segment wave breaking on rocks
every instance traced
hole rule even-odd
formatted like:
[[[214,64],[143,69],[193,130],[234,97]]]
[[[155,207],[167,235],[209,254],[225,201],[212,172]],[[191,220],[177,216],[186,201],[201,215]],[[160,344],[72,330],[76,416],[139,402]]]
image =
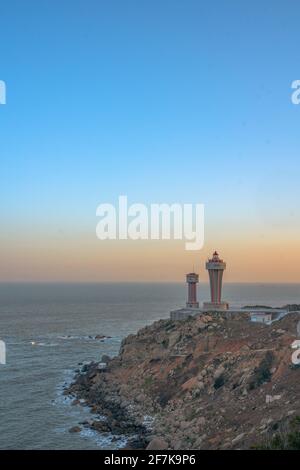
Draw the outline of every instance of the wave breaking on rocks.
[[[160,320],[123,340],[118,357],[111,359],[105,355],[99,364],[94,362],[87,365],[77,374],[74,383],[64,392],[84,400],[94,414],[101,415],[103,419],[91,419],[90,428],[100,432],[127,436],[126,448],[171,449],[250,449],[269,438],[292,418],[300,414],[299,392],[300,388],[300,368],[291,363],[291,346],[297,335],[297,325],[300,319],[299,313],[288,313],[285,317],[271,325],[251,323],[246,313],[231,314],[218,312],[190,317],[183,321]]]

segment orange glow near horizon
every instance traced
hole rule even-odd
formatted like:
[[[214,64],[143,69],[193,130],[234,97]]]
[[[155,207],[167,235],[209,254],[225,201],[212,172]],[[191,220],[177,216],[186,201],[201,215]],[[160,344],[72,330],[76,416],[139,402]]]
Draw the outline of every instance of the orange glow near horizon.
[[[224,282],[300,282],[298,239],[286,235],[284,242],[281,236],[277,238],[261,237],[250,240],[240,236],[235,238],[225,233],[219,233],[214,239],[214,244],[207,241],[203,249],[197,252],[184,250],[184,243],[180,241],[100,241],[91,235],[55,237],[47,240],[43,237],[33,240],[29,237],[2,239],[1,265],[0,282],[106,282],[171,281],[184,281],[186,273],[194,269],[199,273],[201,282],[208,282],[208,276],[204,266],[206,260],[216,248],[228,265],[224,275]]]

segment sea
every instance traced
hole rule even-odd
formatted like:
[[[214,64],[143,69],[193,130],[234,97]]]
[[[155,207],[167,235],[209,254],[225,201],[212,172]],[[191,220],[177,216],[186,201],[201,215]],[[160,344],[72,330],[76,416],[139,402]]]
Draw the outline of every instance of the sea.
[[[63,395],[63,388],[72,381],[76,370],[91,361],[100,361],[103,354],[113,356],[118,354],[121,342],[124,337],[159,319],[168,318],[170,310],[181,307],[185,304],[186,288],[183,283],[117,283],[83,284],[16,284],[0,284],[0,339],[6,343],[6,365],[0,364],[0,449],[114,449],[124,446],[127,436],[120,436],[116,439],[108,434],[103,435],[84,427],[78,433],[70,433],[70,429],[92,416],[88,407],[72,404],[72,399]],[[223,298],[235,307],[258,304],[279,307],[289,303],[300,303],[300,284],[225,284],[223,288]],[[199,287],[199,301],[209,300],[209,286],[205,284]]]

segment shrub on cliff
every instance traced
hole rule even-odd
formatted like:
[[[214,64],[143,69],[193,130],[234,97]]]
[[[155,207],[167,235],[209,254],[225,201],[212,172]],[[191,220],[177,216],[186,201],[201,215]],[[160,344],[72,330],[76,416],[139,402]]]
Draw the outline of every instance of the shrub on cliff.
[[[300,416],[296,416],[296,417],[292,419],[288,425],[283,426],[274,434],[270,437],[265,440],[262,444],[255,446],[255,449],[266,450],[300,450]]]
[[[271,351],[267,351],[267,352],[262,360],[258,366],[254,370],[254,374],[249,384],[249,390],[252,390],[258,387],[264,383],[270,381],[271,377],[271,367],[274,359],[274,355]]]
[[[225,379],[223,374],[222,374],[218,377],[217,377],[214,383],[214,387],[216,390],[223,386],[225,383]]]

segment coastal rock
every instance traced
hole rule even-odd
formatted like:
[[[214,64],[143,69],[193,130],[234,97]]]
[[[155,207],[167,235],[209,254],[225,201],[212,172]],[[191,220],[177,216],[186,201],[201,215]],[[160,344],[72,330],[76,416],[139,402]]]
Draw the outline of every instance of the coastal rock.
[[[77,433],[81,431],[81,427],[79,426],[74,426],[70,428],[69,431],[71,433]]]
[[[221,366],[215,371],[214,375],[214,379],[216,380],[220,378],[223,374],[225,372],[225,368],[222,366]]]
[[[242,433],[237,436],[231,441],[233,445],[237,444],[238,442],[242,440],[245,434],[243,433]]]
[[[101,421],[93,421],[90,427],[93,429],[94,429],[101,432],[109,432],[111,431],[111,427],[109,426],[107,422]]]
[[[181,335],[180,332],[176,331],[172,333],[171,333],[169,337],[169,347],[173,347],[180,339]]]
[[[103,356],[102,354],[101,361],[103,363],[107,363],[111,360],[110,356],[109,356],[105,354]]]
[[[292,346],[300,317],[298,313],[290,313],[280,320],[270,325],[250,322],[247,312],[229,315],[225,312],[217,312],[190,318],[185,321],[160,320],[140,330],[137,335],[131,335],[123,340],[119,355],[111,359],[105,369],[99,371],[97,363],[87,364],[66,392],[105,419],[96,420],[88,425],[100,433],[109,432],[116,436],[128,435],[128,448],[145,448],[150,445],[153,450],[175,449],[248,449],[257,445],[260,439],[300,414],[300,369],[290,367]],[[284,330],[285,334],[275,334],[278,329]],[[207,326],[213,324],[212,329],[207,330]]]
[[[197,422],[200,427],[204,426],[206,422],[206,421],[205,417],[200,417]]]
[[[148,445],[147,444],[146,450],[164,450],[168,449],[168,445],[166,441],[164,439],[160,438],[155,438],[153,439],[152,439]]]

